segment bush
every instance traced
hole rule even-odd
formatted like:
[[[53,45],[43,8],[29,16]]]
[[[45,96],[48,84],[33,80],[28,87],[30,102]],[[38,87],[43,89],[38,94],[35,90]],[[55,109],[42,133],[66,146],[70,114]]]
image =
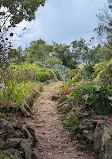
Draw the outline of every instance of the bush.
[[[39,66],[35,64],[31,65],[32,64],[27,64],[15,65],[13,64],[9,66],[9,67],[2,76],[4,81],[13,81],[15,80],[19,83],[23,81],[28,82],[28,81],[35,82],[36,80],[36,73],[40,71],[40,70]]]
[[[76,102],[77,100],[79,104],[84,104],[82,103],[86,104],[86,106],[93,109],[99,113],[99,114],[104,113],[104,114],[107,113],[111,113],[112,111],[112,90],[109,89],[108,86],[104,85],[102,85],[94,83],[86,83],[88,84],[84,83],[86,84],[81,84],[74,88],[73,93],[72,91],[71,98],[73,98]]]
[[[43,82],[47,80],[55,77],[55,74],[49,69],[44,69],[39,67],[38,65],[34,64],[30,65],[32,64],[28,64],[14,65],[12,64],[6,71],[2,76],[4,82],[7,83],[7,81],[17,81],[19,83],[24,81],[25,82],[37,82],[35,81]]]
[[[84,77],[80,74],[78,73],[77,75],[72,78],[73,79],[73,83],[75,83],[81,81]]]
[[[79,121],[79,119],[74,115],[73,114],[70,118],[70,119],[64,121],[65,127],[69,130],[71,134],[74,134],[78,127]]]
[[[52,76],[48,73],[44,72],[37,72],[37,75],[36,80],[42,82],[49,80],[51,77]]]
[[[105,61],[101,63],[97,64],[94,66],[95,72],[96,79],[95,77],[94,81],[96,82],[100,82],[101,83],[110,85],[112,89],[112,59],[109,61]]]
[[[61,80],[62,76],[61,78],[61,73],[59,71],[55,70],[54,69],[54,73],[55,73],[58,80]]]
[[[14,104],[18,105],[25,104],[26,102],[25,97],[30,94],[34,94],[34,93],[33,89],[36,88],[37,84],[36,83],[26,82],[28,83],[23,82],[19,83],[15,82],[10,82],[9,80],[8,84],[7,84],[2,92],[0,102],[2,105],[3,103],[6,104],[4,103],[10,104]]]
[[[85,66],[84,64],[83,72],[84,76],[85,76],[90,79],[92,79],[93,75],[92,77],[94,70],[93,66],[94,68],[94,63],[90,62],[88,62],[88,64],[87,62]]]
[[[68,74],[68,75],[71,79],[75,76],[77,75],[78,71],[77,69],[72,69]]]

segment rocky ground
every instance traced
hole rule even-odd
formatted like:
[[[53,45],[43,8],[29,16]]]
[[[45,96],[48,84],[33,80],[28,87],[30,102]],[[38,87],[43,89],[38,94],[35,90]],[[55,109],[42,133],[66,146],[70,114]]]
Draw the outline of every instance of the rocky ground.
[[[39,102],[35,102],[35,104],[33,108],[34,114],[34,116],[32,120],[30,119],[26,120],[26,123],[35,130],[36,134],[36,136],[41,146],[43,151],[42,153],[43,159],[85,159],[93,159],[93,157],[89,155],[83,153],[83,152],[75,150],[72,146],[73,146],[70,136],[68,131],[63,128],[62,122],[60,118],[60,116],[57,112],[57,102],[53,100],[52,99],[53,94],[55,94],[55,90],[59,85],[61,83],[57,83],[53,85],[46,90],[43,95],[43,99],[42,97]]]
[[[96,114],[92,111],[87,109],[84,105],[78,105],[71,100],[68,100],[68,96],[64,97],[58,101],[58,95],[55,95],[55,91],[58,86],[59,88],[60,82],[56,82],[55,84],[46,86],[47,87],[43,93],[42,97],[39,100],[35,101],[31,111],[30,107],[33,103],[32,98],[28,99],[27,105],[23,105],[18,109],[12,106],[8,107],[0,108],[0,112],[7,112],[8,118],[4,119],[0,119],[0,157],[5,153],[4,159],[112,159],[112,121],[103,120],[101,116]],[[69,121],[72,115],[76,115],[79,119],[79,123],[77,123],[77,129],[75,135],[70,135],[69,131],[64,128],[64,121],[67,120]],[[37,91],[36,95],[39,96]]]

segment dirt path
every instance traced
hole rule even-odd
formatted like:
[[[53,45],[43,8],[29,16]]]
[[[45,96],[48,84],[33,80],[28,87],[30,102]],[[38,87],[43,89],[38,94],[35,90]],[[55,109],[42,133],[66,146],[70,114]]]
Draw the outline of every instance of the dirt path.
[[[91,159],[91,157],[85,155],[81,152],[78,152],[73,149],[71,144],[69,141],[69,134],[63,127],[60,119],[58,114],[56,112],[56,102],[55,102],[51,100],[53,93],[54,95],[55,90],[59,85],[58,81],[57,83],[49,87],[44,93],[43,98],[41,98],[39,102],[35,102],[34,107],[35,117],[34,115],[34,120],[29,120],[27,121],[29,125],[35,129],[36,134],[37,138],[41,145],[42,146],[44,159]]]

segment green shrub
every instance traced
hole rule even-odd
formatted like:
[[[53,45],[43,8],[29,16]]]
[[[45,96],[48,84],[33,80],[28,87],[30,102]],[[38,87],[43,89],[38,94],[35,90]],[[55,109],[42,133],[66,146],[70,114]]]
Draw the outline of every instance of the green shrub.
[[[17,80],[15,81],[20,82],[24,81],[26,82],[28,81],[35,82],[36,80],[36,76],[37,72],[40,72],[40,69],[38,65],[34,64],[29,64],[25,63],[27,64],[15,65],[14,64],[10,65],[10,66],[7,71],[6,74],[6,79],[7,77],[11,80]]]
[[[92,79],[92,75],[94,71],[94,67],[93,69],[94,65],[94,63],[90,62],[86,63],[86,65],[84,67],[84,74],[87,78]]]
[[[74,88],[73,93],[72,91],[71,98],[73,98],[76,102],[77,100],[79,104],[83,104],[83,103],[90,108],[94,109],[95,110],[99,113],[111,113],[112,111],[112,90],[108,88],[109,87],[105,85],[101,85],[94,83],[90,83],[86,84],[81,84]]]
[[[10,66],[4,74],[3,77],[3,81],[7,82],[7,80],[10,81],[16,80],[19,83],[23,81],[26,82],[31,81],[29,82],[34,82],[39,81],[43,82],[51,78],[54,78],[55,75],[52,71],[52,74],[50,69],[40,68],[38,65],[34,64],[27,64],[15,65],[14,64],[10,65]]]
[[[96,82],[100,82],[101,83],[110,85],[112,89],[112,59],[109,61],[105,61],[101,63],[97,64],[94,66],[95,72],[96,79],[95,77],[94,81]]]
[[[69,130],[71,134],[74,134],[78,127],[79,122],[78,118],[74,115],[73,114],[70,118],[70,119],[64,121],[65,127]]]
[[[6,118],[7,117],[6,114],[0,112],[0,118]]]
[[[0,159],[4,159],[5,157],[5,155],[4,154],[0,152]]]
[[[36,80],[42,82],[49,80],[51,77],[52,76],[48,73],[44,72],[37,72],[37,76]]]
[[[75,83],[80,81],[84,78],[83,77],[79,72],[74,78],[73,76],[73,83]]]
[[[26,82],[28,83],[23,82],[19,83],[15,82],[10,82],[10,80],[2,92],[0,101],[3,103],[10,103],[10,104],[12,103],[18,105],[25,104],[26,102],[25,97],[30,94],[33,94],[34,93],[33,90],[35,87],[36,89],[37,83]]]
[[[61,80],[62,77],[60,72],[56,70],[54,70],[54,74],[55,73],[58,80]]]
[[[71,85],[72,87],[73,82],[74,81],[70,79],[70,81],[69,79],[65,86],[65,88],[70,88]]]

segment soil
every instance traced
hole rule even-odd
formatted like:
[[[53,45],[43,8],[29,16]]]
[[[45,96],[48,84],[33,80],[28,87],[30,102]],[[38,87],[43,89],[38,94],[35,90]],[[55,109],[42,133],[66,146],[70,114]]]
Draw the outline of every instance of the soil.
[[[54,84],[49,86],[43,93],[43,97],[38,101],[36,101],[33,107],[34,114],[33,119],[28,119],[27,118],[26,123],[34,129],[36,133],[37,138],[42,148],[43,152],[42,151],[43,157],[43,159],[93,159],[93,157],[80,151],[78,151],[72,147],[74,146],[70,140],[70,136],[68,131],[63,128],[62,122],[56,108],[57,103],[56,101],[52,101],[52,97],[55,92],[56,88],[59,87],[60,83],[61,82],[58,82]]]

